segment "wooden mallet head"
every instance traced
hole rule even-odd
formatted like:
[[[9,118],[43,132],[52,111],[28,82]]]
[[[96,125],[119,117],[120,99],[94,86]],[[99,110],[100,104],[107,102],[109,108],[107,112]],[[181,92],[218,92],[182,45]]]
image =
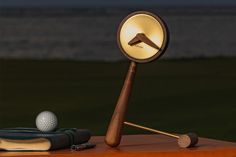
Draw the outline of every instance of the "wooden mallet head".
[[[187,148],[194,147],[198,142],[198,137],[196,133],[187,133],[189,134],[180,135],[178,139],[178,145],[182,148]]]

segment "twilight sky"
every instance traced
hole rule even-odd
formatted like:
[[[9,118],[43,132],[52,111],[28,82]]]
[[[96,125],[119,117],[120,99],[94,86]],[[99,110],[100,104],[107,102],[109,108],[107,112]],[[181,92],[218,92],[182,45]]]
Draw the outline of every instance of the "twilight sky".
[[[229,6],[235,5],[236,7],[236,0],[83,0],[85,1],[77,0],[0,0],[0,7],[9,6],[15,7],[16,6],[22,7],[27,6],[72,6],[76,7],[93,6],[136,6],[151,6],[155,5],[160,6],[181,6],[190,5],[197,6],[195,5],[212,6],[230,5]]]

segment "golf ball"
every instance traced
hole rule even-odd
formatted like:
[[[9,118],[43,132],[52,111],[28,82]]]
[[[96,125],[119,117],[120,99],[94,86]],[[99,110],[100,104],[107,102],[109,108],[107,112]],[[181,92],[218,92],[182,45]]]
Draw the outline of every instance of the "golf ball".
[[[44,111],[40,113],[39,113],[37,117],[36,118],[36,125],[39,130],[43,132],[49,132],[55,130],[57,127],[58,121],[56,115],[52,112],[48,111]]]

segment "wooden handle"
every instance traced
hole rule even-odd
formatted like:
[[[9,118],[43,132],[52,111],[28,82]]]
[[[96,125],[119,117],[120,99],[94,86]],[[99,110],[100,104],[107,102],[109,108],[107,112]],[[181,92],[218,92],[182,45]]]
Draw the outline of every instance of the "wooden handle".
[[[162,131],[154,129],[139,125],[129,122],[124,122],[124,124],[138,128],[152,132],[159,134],[160,134],[171,137],[179,139],[179,136],[174,134],[169,133]]]
[[[119,145],[120,143],[122,133],[123,125],[128,104],[131,92],[133,81],[135,76],[136,68],[136,64],[135,62],[131,62],[126,78],[122,89],[115,109],[111,120],[106,134],[105,141],[106,144],[112,147],[115,147]]]

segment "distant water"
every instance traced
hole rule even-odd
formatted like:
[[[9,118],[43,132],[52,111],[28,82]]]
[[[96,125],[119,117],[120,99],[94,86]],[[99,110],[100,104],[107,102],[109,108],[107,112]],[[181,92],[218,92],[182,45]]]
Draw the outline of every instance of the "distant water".
[[[2,8],[0,11],[0,58],[23,58],[46,59],[62,59],[85,60],[103,60],[110,61],[123,60],[124,58],[117,45],[116,38],[116,32],[119,24],[122,19],[131,12],[138,9],[124,9],[120,8],[112,9],[35,9],[26,9]],[[203,57],[236,56],[236,8],[230,8],[168,8],[152,9],[148,8],[153,12],[159,14],[166,22],[169,28],[170,34],[170,41],[169,46],[163,58],[186,58]]]

